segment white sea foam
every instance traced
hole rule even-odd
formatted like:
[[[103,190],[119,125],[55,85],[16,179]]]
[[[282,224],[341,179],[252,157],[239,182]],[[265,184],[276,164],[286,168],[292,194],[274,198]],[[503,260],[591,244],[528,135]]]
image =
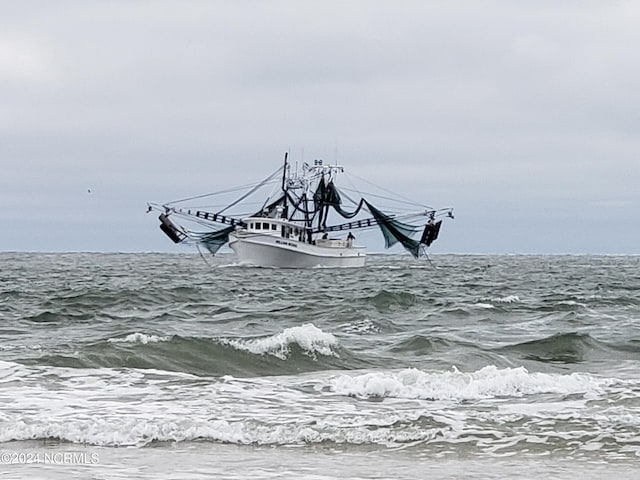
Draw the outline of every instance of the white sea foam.
[[[5,345],[0,345],[0,351],[4,351],[27,350],[42,350],[42,346],[39,344],[18,344],[20,345],[12,344],[3,344]]]
[[[343,332],[353,334],[357,334],[376,333],[380,331],[379,327],[371,320],[367,318],[360,320],[351,323],[345,324],[340,327]]]
[[[372,444],[401,448],[414,442],[471,443],[491,454],[524,441],[554,448],[552,438],[573,449],[596,449],[601,438],[613,438],[629,447],[630,456],[640,451],[635,441],[640,424],[636,408],[627,404],[604,408],[592,406],[588,393],[596,400],[621,388],[632,394],[639,384],[637,379],[628,383],[589,375],[535,374],[522,369],[487,367],[472,373],[453,371],[427,373],[419,370],[383,371],[345,375],[317,371],[303,375],[249,378],[212,378],[191,376],[181,373],[127,369],[92,369],[28,366],[0,361],[0,378],[13,384],[2,392],[3,409],[0,413],[0,442],[54,438],[75,443],[109,446],[143,446],[155,441],[208,441],[247,445],[299,445],[311,443]],[[532,393],[546,393],[533,402],[523,399],[509,400],[508,395],[523,396]],[[476,443],[478,428],[485,432],[495,431],[497,435]],[[501,422],[518,422],[523,428],[499,429]],[[384,401],[366,401],[370,396],[387,397]],[[365,399],[345,399],[345,394]],[[584,395],[566,398],[571,392]]]
[[[299,326],[288,328],[281,332],[269,337],[247,340],[227,340],[226,342],[235,348],[248,351],[254,354],[265,354],[272,355],[284,360],[289,356],[291,346],[295,344],[299,346],[306,355],[313,356],[317,354],[327,356],[338,356],[334,349],[339,343],[333,334],[322,331],[313,324],[309,323]]]
[[[233,268],[240,267],[251,266],[250,264],[237,262],[232,262],[232,263],[216,265],[216,268],[222,268],[220,269],[227,268]]]
[[[578,306],[586,309],[588,306],[584,303],[578,302],[574,300],[565,300],[558,303],[561,305],[574,306]]]
[[[11,381],[26,371],[26,367],[20,364],[13,362],[9,362],[0,360],[0,383],[7,381]]]
[[[527,395],[544,393],[571,394],[579,393],[586,394],[600,391],[601,383],[588,374],[574,373],[570,375],[556,375],[541,373],[529,373],[524,367],[500,369],[494,366],[487,366],[475,372],[464,373],[454,369],[448,372],[425,372],[415,369],[408,369],[397,372],[378,372],[359,375],[340,375],[331,379],[328,386],[330,390],[338,394],[359,397],[386,397],[464,401],[506,396],[517,397]]]
[[[322,427],[291,423],[278,425],[261,424],[249,421],[231,421],[224,420],[194,421],[187,419],[172,419],[168,421],[143,419],[98,419],[67,422],[57,422],[29,424],[22,422],[15,423],[0,434],[0,442],[18,440],[53,438],[75,443],[105,446],[143,446],[155,441],[168,442],[176,442],[204,440],[243,445],[289,445],[330,442],[354,444],[386,444],[428,440],[435,437],[442,429],[438,428],[416,428],[394,431],[386,427],[376,428],[372,426],[338,427]]]
[[[474,306],[474,307],[482,309],[491,309],[495,308],[495,306],[491,304],[487,303],[476,303],[472,305]]]
[[[169,341],[171,337],[165,336],[150,335],[138,332],[130,334],[123,338],[109,338],[107,341],[111,343],[138,343],[142,344],[155,343]]]
[[[516,295],[506,295],[508,296],[494,298],[494,299],[491,300],[498,303],[520,303],[521,299]]]

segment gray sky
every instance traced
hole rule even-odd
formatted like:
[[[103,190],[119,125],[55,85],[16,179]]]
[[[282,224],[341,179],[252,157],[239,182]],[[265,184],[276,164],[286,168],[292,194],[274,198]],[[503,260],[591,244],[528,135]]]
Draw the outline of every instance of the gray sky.
[[[0,8],[0,219],[4,227],[0,240],[0,250],[80,251],[180,251],[158,229],[156,216],[144,214],[146,201],[165,201],[259,180],[278,168],[287,149],[299,158],[336,160],[358,175],[436,207],[454,206],[457,219],[448,222],[431,251],[469,253],[640,253],[640,61],[640,3],[629,1],[468,1],[171,1],[32,1],[4,2]]]

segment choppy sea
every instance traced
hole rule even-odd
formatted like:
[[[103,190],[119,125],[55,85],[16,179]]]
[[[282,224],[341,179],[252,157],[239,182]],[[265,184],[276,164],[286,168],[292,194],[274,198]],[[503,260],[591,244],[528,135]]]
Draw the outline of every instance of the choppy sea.
[[[3,478],[243,478],[361,479],[376,478],[637,478],[640,459],[640,256],[516,256],[436,255],[432,265],[399,255],[370,256],[364,269],[263,270],[234,264],[234,257],[222,255],[206,263],[196,254],[52,254],[0,253],[0,473]]]

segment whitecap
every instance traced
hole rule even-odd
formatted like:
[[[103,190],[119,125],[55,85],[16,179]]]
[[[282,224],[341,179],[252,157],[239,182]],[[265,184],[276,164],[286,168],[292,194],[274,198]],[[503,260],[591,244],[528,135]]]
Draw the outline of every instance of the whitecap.
[[[369,319],[363,319],[352,323],[345,324],[340,327],[343,332],[353,334],[357,334],[376,333],[380,331],[378,327],[374,322]]]
[[[586,309],[589,307],[584,303],[578,302],[574,300],[565,300],[559,302],[560,305],[575,306],[581,307]]]
[[[0,351],[4,351],[21,350],[19,349],[28,350],[42,350],[42,345],[38,344],[24,344],[20,345],[10,344],[3,344],[5,345],[0,345]]]
[[[165,336],[150,335],[138,332],[130,334],[123,338],[109,338],[107,341],[111,343],[138,343],[143,344],[163,342],[169,341],[171,337]]]
[[[494,309],[495,307],[495,306],[489,303],[477,303],[473,304],[474,307],[482,309]]]
[[[257,354],[269,354],[284,360],[289,356],[291,346],[295,344],[299,346],[305,354],[313,357],[316,354],[327,356],[339,356],[333,349],[337,346],[338,342],[334,335],[323,331],[311,323],[304,324],[304,325],[288,328],[279,333],[269,337],[246,340],[226,340],[225,342],[235,348]]]
[[[492,300],[499,303],[520,303],[521,299],[516,295],[507,295],[507,296],[496,298]]]

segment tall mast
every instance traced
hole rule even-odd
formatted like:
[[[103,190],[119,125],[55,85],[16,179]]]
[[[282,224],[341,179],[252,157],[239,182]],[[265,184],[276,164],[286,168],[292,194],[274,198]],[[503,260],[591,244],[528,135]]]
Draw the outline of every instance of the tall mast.
[[[287,218],[288,211],[287,198],[286,179],[287,175],[288,163],[288,152],[285,152],[284,159],[284,163],[282,181],[282,190],[284,194],[283,211],[283,218]]]

